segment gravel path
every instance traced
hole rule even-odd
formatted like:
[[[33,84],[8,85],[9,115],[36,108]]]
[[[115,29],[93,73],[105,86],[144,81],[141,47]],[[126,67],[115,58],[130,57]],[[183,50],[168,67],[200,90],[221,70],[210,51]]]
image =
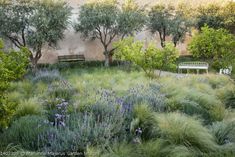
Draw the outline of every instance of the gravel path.
[[[182,78],[187,77],[191,75],[195,75],[193,74],[184,74],[169,72],[165,71],[161,71],[161,76],[169,76],[173,77]],[[155,70],[155,74],[158,75],[159,75],[159,70]]]

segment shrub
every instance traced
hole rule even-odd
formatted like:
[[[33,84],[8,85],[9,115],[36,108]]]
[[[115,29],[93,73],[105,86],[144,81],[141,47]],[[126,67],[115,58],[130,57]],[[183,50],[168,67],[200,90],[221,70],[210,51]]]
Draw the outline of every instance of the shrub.
[[[3,129],[4,130],[7,126],[8,128],[8,126],[12,120],[12,118],[14,114],[17,104],[13,102],[11,102],[7,99],[3,97],[4,98],[0,98],[0,116],[1,114],[0,121],[0,131],[1,133]]]
[[[10,121],[15,105],[9,102],[8,101],[5,94],[10,85],[10,82],[19,79],[26,73],[26,69],[28,65],[28,60],[29,54],[27,49],[23,48],[18,51],[11,50],[7,52],[3,51],[4,46],[2,41],[0,38],[0,94],[1,92],[0,99],[0,132],[3,128],[7,127]]]
[[[215,151],[218,147],[215,142],[215,141],[214,137],[210,134],[210,132],[207,128],[203,127],[199,120],[195,120],[195,119],[179,113],[170,113],[166,114],[158,114],[156,115],[156,119],[157,123],[154,125],[157,125],[159,129],[161,136],[161,138],[168,140],[170,143],[175,144],[179,144],[184,145],[189,148],[192,148],[196,150],[200,150],[202,152],[211,152]]]
[[[15,114],[14,114],[16,118],[22,117],[28,115],[41,115],[43,112],[43,107],[41,103],[40,103],[36,97],[32,98],[31,98],[27,100],[24,100],[20,101],[20,105],[19,103],[16,109]]]
[[[4,46],[2,41],[0,38],[0,58],[1,62],[0,67],[0,91],[2,92],[8,88],[9,88],[9,83],[20,78],[26,73],[26,69],[28,65],[29,61],[28,62],[29,52],[27,49],[23,48],[19,51],[10,50],[6,52],[3,51]]]
[[[47,128],[44,124],[44,123],[46,120],[45,118],[37,116],[24,116],[26,117],[21,117],[21,118],[13,122],[11,126],[6,130],[4,131],[3,136],[2,143],[6,145],[10,143],[14,144],[15,145],[21,145],[22,147],[23,148],[29,150],[36,150],[41,146],[38,142],[39,135],[43,133],[46,129]]]

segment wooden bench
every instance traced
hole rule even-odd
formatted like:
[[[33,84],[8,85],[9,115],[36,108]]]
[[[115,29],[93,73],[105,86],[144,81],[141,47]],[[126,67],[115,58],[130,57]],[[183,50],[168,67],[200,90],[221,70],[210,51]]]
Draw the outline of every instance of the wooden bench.
[[[199,74],[199,70],[206,70],[207,74],[208,72],[209,64],[205,62],[181,62],[183,63],[179,63],[178,68],[178,73],[182,73],[182,70],[185,69],[187,70],[187,74],[191,69],[197,70],[197,74]]]
[[[61,62],[68,62],[81,61],[85,61],[85,56],[83,55],[61,55],[63,56],[58,56],[58,61]]]

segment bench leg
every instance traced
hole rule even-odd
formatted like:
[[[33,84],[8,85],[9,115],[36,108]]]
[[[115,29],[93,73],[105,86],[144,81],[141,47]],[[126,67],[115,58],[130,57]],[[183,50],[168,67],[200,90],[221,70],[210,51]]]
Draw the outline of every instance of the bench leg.
[[[197,76],[199,73],[199,69],[197,69]]]
[[[178,69],[178,72],[179,74],[182,73],[182,69]]]
[[[206,71],[208,75],[208,68]]]

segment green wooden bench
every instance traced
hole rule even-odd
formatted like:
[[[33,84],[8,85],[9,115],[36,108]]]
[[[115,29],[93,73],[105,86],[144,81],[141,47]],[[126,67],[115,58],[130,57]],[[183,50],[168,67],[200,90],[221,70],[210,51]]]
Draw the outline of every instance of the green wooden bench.
[[[83,55],[61,55],[63,56],[58,56],[58,61],[61,62],[70,62],[81,61],[85,61],[85,56]]]
[[[178,68],[178,73],[182,73],[182,70],[185,69],[187,70],[187,74],[189,70],[192,69],[198,70],[197,71],[197,75],[199,72],[199,70],[206,70],[207,74],[208,72],[209,64],[206,62],[201,62],[196,61],[192,62],[185,62],[179,63]]]

